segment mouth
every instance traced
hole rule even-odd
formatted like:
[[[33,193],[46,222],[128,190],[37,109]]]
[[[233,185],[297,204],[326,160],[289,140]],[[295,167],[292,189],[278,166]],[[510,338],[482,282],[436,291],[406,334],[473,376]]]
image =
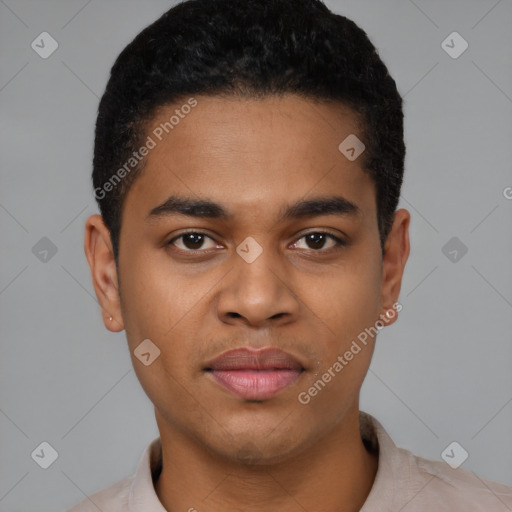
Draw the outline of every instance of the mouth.
[[[246,400],[255,401],[267,400],[275,396],[298,380],[305,368],[294,358],[285,352],[278,349],[270,348],[257,350],[245,348],[226,352],[208,364],[204,370],[218,384],[232,393]]]

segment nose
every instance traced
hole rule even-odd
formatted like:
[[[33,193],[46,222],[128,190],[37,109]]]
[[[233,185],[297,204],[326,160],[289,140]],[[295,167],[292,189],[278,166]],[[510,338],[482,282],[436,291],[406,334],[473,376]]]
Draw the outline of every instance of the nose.
[[[234,267],[228,274],[218,295],[217,308],[219,319],[228,324],[244,324],[255,327],[267,327],[287,324],[297,319],[301,304],[293,291],[294,285],[291,273],[292,269],[287,269],[269,256],[269,251],[264,251],[253,263],[248,263],[238,256],[234,254]]]

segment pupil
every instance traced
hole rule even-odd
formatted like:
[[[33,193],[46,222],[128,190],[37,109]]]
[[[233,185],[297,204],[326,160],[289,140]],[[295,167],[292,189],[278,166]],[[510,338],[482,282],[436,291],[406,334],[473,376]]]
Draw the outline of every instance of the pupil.
[[[184,242],[187,247],[196,249],[198,248],[202,245],[203,239],[203,235],[195,233],[185,234]]]
[[[200,248],[203,242],[203,235],[196,233],[185,234],[184,241],[185,245],[190,248],[196,249]],[[315,233],[308,235],[308,244],[314,248],[320,248],[324,245],[325,239],[325,235],[320,233]]]
[[[313,243],[314,248],[320,248],[322,247],[325,240],[325,235],[320,233],[309,234],[309,241]]]

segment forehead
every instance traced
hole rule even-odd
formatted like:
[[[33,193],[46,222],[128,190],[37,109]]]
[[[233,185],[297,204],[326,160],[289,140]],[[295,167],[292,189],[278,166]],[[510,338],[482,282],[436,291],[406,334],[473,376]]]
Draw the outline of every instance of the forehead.
[[[338,103],[315,102],[292,95],[259,99],[248,99],[199,96],[160,107],[146,125],[146,137],[152,141],[141,176],[136,179],[125,200],[125,206],[139,210],[138,215],[144,215],[171,195],[217,198],[231,205],[231,209],[260,207],[265,203],[271,211],[274,204],[282,211],[283,198],[303,198],[337,192],[353,202],[365,203],[374,199],[374,188],[371,179],[362,169],[363,155],[351,162],[339,149],[340,144],[349,137],[363,138],[358,116],[350,109]]]
[[[335,150],[343,138],[352,134],[362,139],[360,122],[361,118],[354,110],[338,102],[315,101],[292,94],[281,96],[270,96],[259,99],[234,97],[206,96],[184,99],[171,105],[163,105],[155,111],[145,127],[148,136],[152,137],[158,146],[162,146],[163,138],[176,145],[185,145],[197,156],[224,148],[238,153],[252,151],[256,154],[263,147],[274,150],[273,154],[267,156],[279,156],[293,145],[296,153],[303,148],[304,152],[313,149],[324,150],[326,145],[334,143]],[[159,153],[152,152],[153,159]],[[193,102],[195,107],[188,107]],[[287,160],[292,155],[286,154]],[[300,147],[295,146],[300,141]]]

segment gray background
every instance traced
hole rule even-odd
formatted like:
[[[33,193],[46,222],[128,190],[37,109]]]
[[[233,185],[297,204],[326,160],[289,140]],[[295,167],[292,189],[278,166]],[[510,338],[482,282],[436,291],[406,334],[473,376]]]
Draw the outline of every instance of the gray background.
[[[97,106],[115,57],[138,32],[173,4],[168,1],[78,1],[0,0],[1,187],[0,192],[1,259],[0,284],[0,511],[59,511],[132,473],[145,446],[158,434],[151,406],[132,369],[124,333],[112,334],[104,329],[83,250],[83,229],[86,218],[97,211],[90,183],[93,132]],[[374,357],[362,394],[362,409],[376,415],[398,444],[426,457],[438,459],[445,447],[455,439],[470,453],[463,466],[483,477],[512,485],[512,268],[512,199],[512,138],[512,0],[329,0],[330,8],[353,19],[368,33],[397,82],[405,101],[407,160],[401,206],[410,209],[412,249],[400,296],[404,308],[397,323],[381,332]],[[45,471],[35,463],[30,454],[44,440],[58,451],[58,459]],[[452,31],[458,31],[470,46],[457,60],[450,57],[440,45]],[[59,42],[57,51],[44,60],[31,47],[31,42],[45,30]],[[45,263],[31,251],[43,236],[50,239],[58,251]],[[456,262],[451,248],[441,250],[452,237],[460,239]],[[460,243],[469,251],[461,258]]]

